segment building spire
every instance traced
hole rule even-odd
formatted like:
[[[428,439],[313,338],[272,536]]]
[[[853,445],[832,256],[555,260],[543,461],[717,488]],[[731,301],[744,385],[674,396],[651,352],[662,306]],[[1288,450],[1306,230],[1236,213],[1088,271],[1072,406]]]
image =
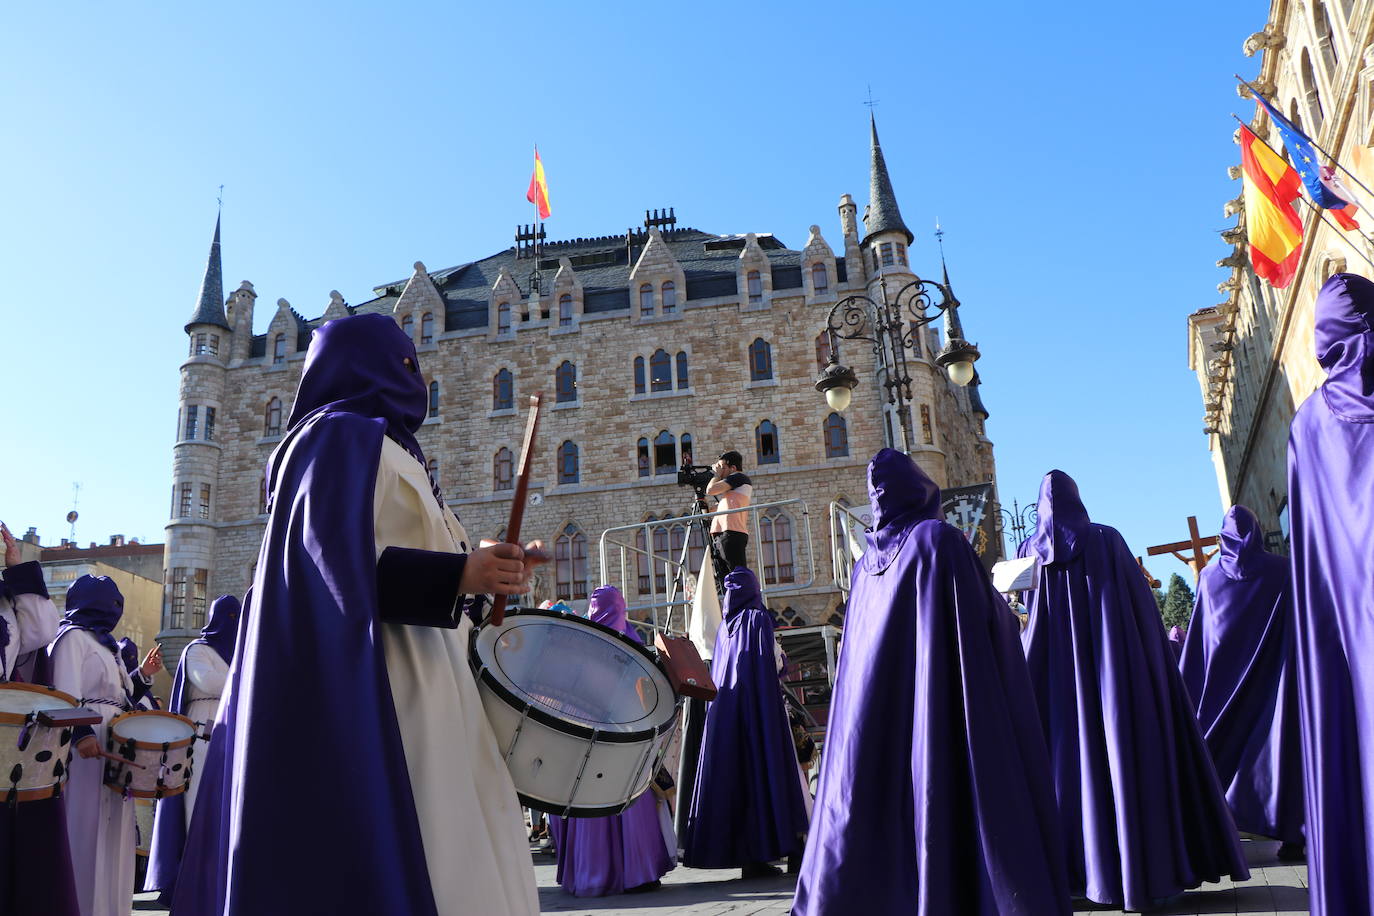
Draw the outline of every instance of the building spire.
[[[904,234],[909,245],[914,240],[914,236],[905,224],[901,216],[878,137],[875,118],[870,111],[871,148],[870,203],[865,219],[866,235],[872,236],[882,232],[897,231]]]
[[[192,325],[203,324],[215,325],[231,331],[224,309],[225,296],[223,290],[221,258],[220,231],[220,217],[217,213],[216,224],[196,309],[185,327],[188,333]]]

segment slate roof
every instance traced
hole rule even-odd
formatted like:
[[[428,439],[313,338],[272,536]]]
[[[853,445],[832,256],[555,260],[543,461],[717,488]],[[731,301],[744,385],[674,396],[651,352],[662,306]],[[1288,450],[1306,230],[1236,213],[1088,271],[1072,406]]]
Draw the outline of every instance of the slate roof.
[[[218,215],[196,310],[184,328],[188,333],[192,325],[209,324],[230,330],[224,307],[225,299],[223,290],[220,237],[220,219]]]
[[[905,235],[909,245],[915,238],[902,219],[878,137],[875,120],[871,115],[871,163],[869,208],[865,216],[865,228],[867,236],[873,236],[886,231],[899,231]]]

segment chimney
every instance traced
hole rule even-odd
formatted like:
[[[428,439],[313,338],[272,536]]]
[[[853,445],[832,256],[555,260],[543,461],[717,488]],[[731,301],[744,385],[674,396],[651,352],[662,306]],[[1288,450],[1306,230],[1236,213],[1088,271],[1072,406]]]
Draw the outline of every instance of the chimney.
[[[35,527],[31,526],[24,535],[22,539],[25,542],[35,545],[39,545],[39,536]]]
[[[121,547],[125,545],[125,537],[121,534],[115,534],[110,537],[109,546],[116,547]]]

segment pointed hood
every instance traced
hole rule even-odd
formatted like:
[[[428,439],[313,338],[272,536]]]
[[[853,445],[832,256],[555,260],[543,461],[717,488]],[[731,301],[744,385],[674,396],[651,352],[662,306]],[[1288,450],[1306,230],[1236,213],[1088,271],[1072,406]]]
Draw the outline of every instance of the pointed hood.
[[[1043,479],[1037,506],[1037,528],[1029,543],[1029,552],[1038,555],[1043,565],[1066,562],[1077,556],[1092,522],[1083,504],[1075,481],[1061,470],[1052,470]]]
[[[216,651],[226,663],[231,662],[235,652],[241,613],[241,605],[239,599],[232,595],[221,595],[212,602],[205,627],[201,631],[200,638]]]
[[[727,575],[724,584],[726,590],[723,617],[726,622],[733,620],[746,608],[765,609],[757,577],[749,568],[740,566]]]
[[[1220,550],[1218,561],[1224,573],[1232,579],[1245,579],[1256,573],[1262,564],[1260,558],[1266,554],[1263,544],[1263,533],[1257,517],[1245,506],[1235,505],[1226,513],[1219,536]]]
[[[866,236],[873,236],[883,232],[895,231],[903,233],[909,245],[915,238],[902,219],[878,137],[875,118],[870,115],[871,135],[871,163],[869,208],[865,217]]]
[[[588,603],[589,617],[593,622],[602,624],[623,633],[627,633],[632,629],[628,622],[625,599],[619,589],[610,585],[603,585],[593,591]]]
[[[124,602],[122,594],[112,579],[102,576],[83,575],[77,579],[67,591],[63,625],[87,630],[112,653],[118,653],[118,644],[110,632],[122,618]]]
[[[1371,317],[1374,313],[1374,283],[1359,275],[1344,273],[1332,276],[1322,287],[1316,299],[1314,339],[1318,361],[1329,375],[1321,390],[1327,405],[1339,417],[1350,419],[1366,419],[1374,416],[1374,331],[1371,327]]]
[[[225,298],[223,289],[220,240],[220,218],[217,217],[214,233],[196,310],[184,328],[189,332],[192,326],[199,324],[211,324],[231,331],[224,308]]]
[[[893,561],[902,543],[918,522],[941,519],[941,490],[909,456],[895,449],[886,448],[879,451],[870,462],[868,469],[868,485],[873,524],[868,534],[869,549],[865,551],[862,561],[871,573],[881,572]]]

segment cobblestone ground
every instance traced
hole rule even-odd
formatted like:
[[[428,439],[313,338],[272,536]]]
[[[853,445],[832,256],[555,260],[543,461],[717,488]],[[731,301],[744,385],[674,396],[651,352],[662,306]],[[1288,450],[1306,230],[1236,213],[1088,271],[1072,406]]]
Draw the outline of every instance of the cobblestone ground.
[[[646,894],[580,900],[565,893],[556,885],[554,858],[545,852],[535,852],[534,859],[542,912],[584,916],[782,916],[789,911],[795,882],[790,876],[739,881],[737,870],[674,869],[665,876],[661,890]],[[1209,884],[1187,893],[1173,905],[1151,912],[1160,916],[1200,916],[1204,914],[1246,914],[1250,916],[1291,916],[1308,913],[1307,866],[1281,863],[1274,857],[1278,843],[1248,840],[1244,843],[1253,874],[1248,881]],[[133,911],[140,916],[166,914],[148,895],[137,895]],[[1123,912],[1081,901],[1074,906],[1075,912],[1107,916]]]

